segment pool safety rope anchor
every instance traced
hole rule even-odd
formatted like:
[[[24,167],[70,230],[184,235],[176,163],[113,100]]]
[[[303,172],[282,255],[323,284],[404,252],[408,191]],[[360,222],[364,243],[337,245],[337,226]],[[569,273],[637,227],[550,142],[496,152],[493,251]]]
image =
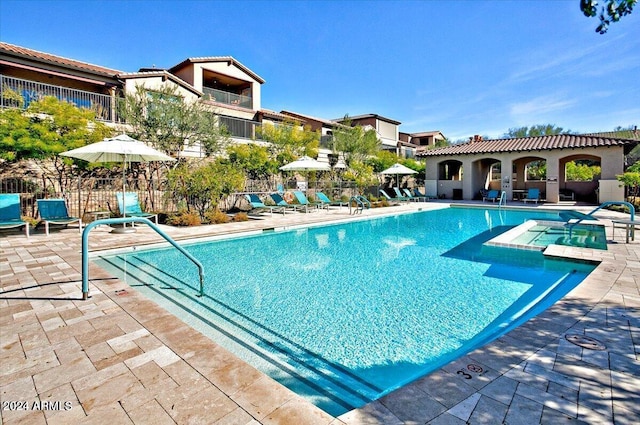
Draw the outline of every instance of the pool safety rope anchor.
[[[82,299],[87,301],[89,291],[88,282],[89,278],[88,255],[88,251],[89,243],[88,239],[90,231],[95,227],[101,225],[132,223],[143,223],[150,227],[163,238],[182,253],[198,267],[199,275],[199,297],[204,296],[204,269],[202,265],[198,260],[152,222],[146,218],[138,217],[124,217],[122,218],[113,218],[97,220],[90,223],[83,229],[82,238]]]

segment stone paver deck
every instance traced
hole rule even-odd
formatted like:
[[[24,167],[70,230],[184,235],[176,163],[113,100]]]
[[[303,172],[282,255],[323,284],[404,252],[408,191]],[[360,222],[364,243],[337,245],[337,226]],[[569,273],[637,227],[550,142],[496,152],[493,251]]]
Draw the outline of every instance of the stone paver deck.
[[[640,422],[640,242],[609,244],[607,251],[552,246],[547,254],[601,262],[597,269],[579,286],[545,312],[493,342],[436,371],[365,406],[334,418],[242,361],[96,266],[90,265],[90,300],[81,300],[81,271],[80,238],[76,228],[52,231],[49,237],[37,231],[28,240],[18,232],[0,234],[0,380],[1,422],[7,424],[175,424],[364,424],[565,423],[631,424]],[[182,229],[163,227],[172,237],[181,238],[349,218],[345,209],[325,213],[276,215],[243,223]],[[158,236],[143,226],[133,235],[114,235],[101,225],[91,232],[90,245],[93,250],[161,241]],[[367,215],[441,206],[437,201],[369,211]],[[621,218],[621,214],[604,211],[597,218]],[[617,228],[616,241],[625,240]],[[584,342],[585,349],[573,342]]]

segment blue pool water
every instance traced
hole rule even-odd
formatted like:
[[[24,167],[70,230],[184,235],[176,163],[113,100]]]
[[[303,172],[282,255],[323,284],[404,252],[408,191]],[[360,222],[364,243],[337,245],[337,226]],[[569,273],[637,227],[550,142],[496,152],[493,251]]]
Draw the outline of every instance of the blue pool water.
[[[590,264],[545,259],[541,253],[482,246],[484,242],[528,219],[558,219],[558,213],[451,208],[291,231],[265,233],[258,236],[185,245],[188,250],[206,266],[205,296],[199,299],[197,269],[174,249],[142,250],[95,259],[98,264],[124,280],[220,344],[333,415],[337,415],[364,404],[434,370],[501,335],[552,304],[585,278],[595,267]]]

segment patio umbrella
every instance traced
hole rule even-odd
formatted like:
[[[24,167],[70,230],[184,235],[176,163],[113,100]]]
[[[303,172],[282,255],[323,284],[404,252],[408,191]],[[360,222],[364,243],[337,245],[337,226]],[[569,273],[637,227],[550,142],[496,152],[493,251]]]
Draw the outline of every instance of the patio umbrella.
[[[297,160],[280,167],[280,170],[285,171],[300,171],[307,172],[307,186],[308,184],[309,177],[308,173],[311,171],[330,171],[331,168],[329,164],[318,161],[317,160],[307,156],[303,156]]]
[[[130,137],[125,134],[122,134],[112,138],[106,138],[99,142],[94,143],[72,150],[60,153],[60,155],[79,159],[91,162],[123,162],[123,197],[124,197],[126,182],[126,162],[174,161],[175,159],[137,140]]]
[[[399,163],[397,163],[379,173],[381,174],[392,175],[396,174],[396,181],[398,182],[398,186],[400,186],[399,181],[399,175],[403,175],[416,174],[416,171],[405,166]]]

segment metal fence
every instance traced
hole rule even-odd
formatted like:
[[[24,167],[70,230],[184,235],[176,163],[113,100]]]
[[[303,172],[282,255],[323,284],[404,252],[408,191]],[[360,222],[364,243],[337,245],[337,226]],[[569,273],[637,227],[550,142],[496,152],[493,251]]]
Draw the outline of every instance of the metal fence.
[[[61,198],[66,199],[69,215],[85,218],[91,212],[109,212],[114,215],[120,215],[115,193],[122,192],[123,188],[122,178],[75,177],[60,181],[57,176],[38,178],[0,178],[0,193],[17,193],[21,195],[21,205],[22,215],[35,218],[38,216],[36,199]],[[302,185],[294,180],[281,183],[275,180],[247,180],[243,191],[235,193],[224,199],[219,205],[221,209],[244,208],[244,193],[257,193],[266,194],[282,190],[291,190],[306,189],[312,196],[315,191],[322,191],[332,198],[349,197],[359,192],[353,182],[339,181],[311,181]],[[176,196],[168,187],[167,179],[157,179],[127,178],[125,191],[137,193],[143,211],[150,211],[170,214],[186,208],[190,200]]]
[[[117,115],[115,104],[116,99],[108,95],[42,83],[1,75],[0,76],[0,106],[5,107],[16,107],[20,106],[18,100],[11,97],[8,92],[10,91],[22,97],[22,107],[27,108],[31,102],[41,100],[47,96],[52,96],[62,101],[69,102],[79,108],[93,110],[97,120],[106,121],[121,121]]]

